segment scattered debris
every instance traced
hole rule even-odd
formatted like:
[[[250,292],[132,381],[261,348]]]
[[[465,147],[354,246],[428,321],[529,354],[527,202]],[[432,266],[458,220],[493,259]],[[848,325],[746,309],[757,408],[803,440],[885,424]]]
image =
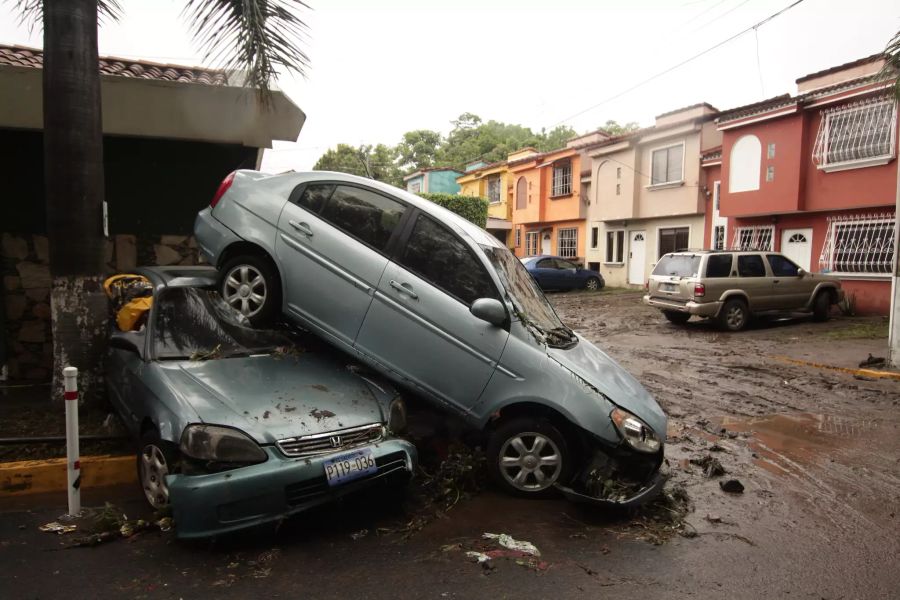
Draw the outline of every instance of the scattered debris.
[[[744,491],[744,486],[739,480],[735,479],[731,479],[719,482],[720,488],[725,492],[735,494],[742,494]]]
[[[717,515],[713,515],[709,514],[705,517],[708,522],[718,524],[723,522],[721,517]]]
[[[315,418],[317,422],[322,420],[322,419],[334,417],[336,414],[329,410],[322,410],[315,408],[310,411],[309,415]]]
[[[485,539],[496,540],[500,546],[511,550],[518,551],[535,556],[540,556],[540,552],[531,542],[516,540],[507,534],[502,534],[484,533],[482,537]]]
[[[206,352],[202,351],[196,351],[190,355],[189,360],[194,361],[200,361],[216,359],[221,357],[221,344],[217,344],[214,348]]]
[[[694,465],[698,466],[702,468],[705,476],[708,478],[713,478],[723,475],[727,472],[722,465],[720,461],[708,453],[706,456],[691,458],[689,462]]]
[[[61,535],[73,532],[77,530],[77,525],[67,525],[56,522],[51,522],[39,527],[39,531],[54,533]]]
[[[481,552],[472,551],[468,551],[465,553],[467,557],[477,559],[475,560],[480,564],[488,561],[492,558],[486,554]]]
[[[859,368],[876,367],[883,367],[886,363],[886,359],[883,357],[875,357],[870,353],[867,359],[859,363]]]
[[[369,531],[368,529],[362,529],[350,535],[351,539],[356,540],[362,539],[368,535]]]
[[[83,512],[83,518],[86,525],[85,529],[92,531],[89,535],[75,538],[68,548],[94,546],[118,539],[129,538],[147,531],[171,531],[175,525],[172,517],[158,512],[151,521],[142,519],[132,520],[118,508],[107,502],[102,508],[85,508]]]
[[[577,532],[579,533],[574,533],[569,535],[570,540],[571,539],[586,539],[587,535],[585,533]]]
[[[495,561],[499,559],[508,559],[523,567],[538,571],[545,571],[550,565],[546,562],[539,559],[540,551],[530,542],[517,540],[506,534],[485,533],[479,541],[475,543],[475,548],[464,553],[467,558],[473,559],[485,569],[492,571],[496,568]],[[441,549],[447,551],[462,548],[462,543],[449,546],[445,546]],[[496,548],[489,544],[485,545],[484,539],[502,547]]]

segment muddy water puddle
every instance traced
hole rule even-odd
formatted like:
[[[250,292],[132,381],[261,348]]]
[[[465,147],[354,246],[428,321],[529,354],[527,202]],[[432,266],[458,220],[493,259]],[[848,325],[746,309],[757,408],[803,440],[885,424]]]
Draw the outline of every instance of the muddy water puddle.
[[[859,437],[875,428],[877,423],[871,420],[852,420],[824,414],[803,413],[790,415],[780,414],[757,418],[745,418],[725,417],[719,420],[718,425],[727,432],[740,433],[753,453],[753,462],[765,470],[780,475],[806,472],[807,467],[832,459],[844,448],[854,443]]]

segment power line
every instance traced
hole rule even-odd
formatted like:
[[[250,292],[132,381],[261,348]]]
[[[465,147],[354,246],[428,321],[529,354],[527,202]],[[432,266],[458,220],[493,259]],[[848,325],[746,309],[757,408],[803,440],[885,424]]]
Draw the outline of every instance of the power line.
[[[565,118],[553,124],[551,127],[555,127],[623,96],[645,85],[650,82],[675,70],[711,52],[741,36],[763,25],[805,1],[806,0],[796,0],[795,2],[760,21],[754,25],[743,30],[720,42],[656,74],[641,81],[634,85],[587,108]]]
[[[758,28],[754,28],[754,33],[756,45],[756,55],[761,96],[765,97],[765,91],[761,66],[761,62],[760,58],[759,49]]]

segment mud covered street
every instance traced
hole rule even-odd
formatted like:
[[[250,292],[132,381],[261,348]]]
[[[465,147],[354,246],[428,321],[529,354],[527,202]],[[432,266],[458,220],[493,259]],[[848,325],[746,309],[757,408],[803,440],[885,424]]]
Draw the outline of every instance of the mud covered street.
[[[64,549],[68,537],[38,532],[38,527],[63,513],[65,497],[29,497],[0,505],[0,598],[202,598],[206,597],[403,598],[827,598],[897,598],[900,591],[900,382],[802,365],[794,360],[848,368],[885,349],[883,319],[836,318],[825,324],[803,319],[758,323],[740,334],[723,334],[704,321],[677,327],[641,304],[637,293],[551,294],[550,298],[565,322],[613,356],[648,388],[670,416],[666,454],[671,478],[668,488],[686,490],[689,510],[684,520],[667,518],[664,511],[612,515],[557,499],[524,501],[487,490],[447,502],[453,507],[420,522],[385,498],[368,494],[291,519],[276,533],[260,532],[204,543],[178,543],[170,533],[150,532],[91,548]],[[486,567],[478,564],[465,553],[496,551],[496,543],[482,538],[486,531],[532,542],[541,556],[500,554]],[[88,490],[85,506],[117,505],[132,518],[145,513],[138,489]],[[719,484],[734,479],[743,486],[743,493],[726,493]]]

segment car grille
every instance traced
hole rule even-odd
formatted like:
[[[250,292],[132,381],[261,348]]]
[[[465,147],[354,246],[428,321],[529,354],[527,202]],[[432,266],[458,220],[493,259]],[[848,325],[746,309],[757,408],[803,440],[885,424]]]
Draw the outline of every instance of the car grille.
[[[286,501],[289,506],[296,506],[315,501],[327,497],[332,489],[328,484],[324,475],[298,483],[285,486]],[[405,452],[395,452],[376,458],[376,472],[350,482],[344,485],[353,485],[380,477],[389,476],[398,472],[405,472],[407,467]]]
[[[371,424],[353,428],[324,433],[283,439],[276,442],[277,446],[287,457],[306,457],[336,452],[379,441],[383,438],[383,428],[381,424]]]

